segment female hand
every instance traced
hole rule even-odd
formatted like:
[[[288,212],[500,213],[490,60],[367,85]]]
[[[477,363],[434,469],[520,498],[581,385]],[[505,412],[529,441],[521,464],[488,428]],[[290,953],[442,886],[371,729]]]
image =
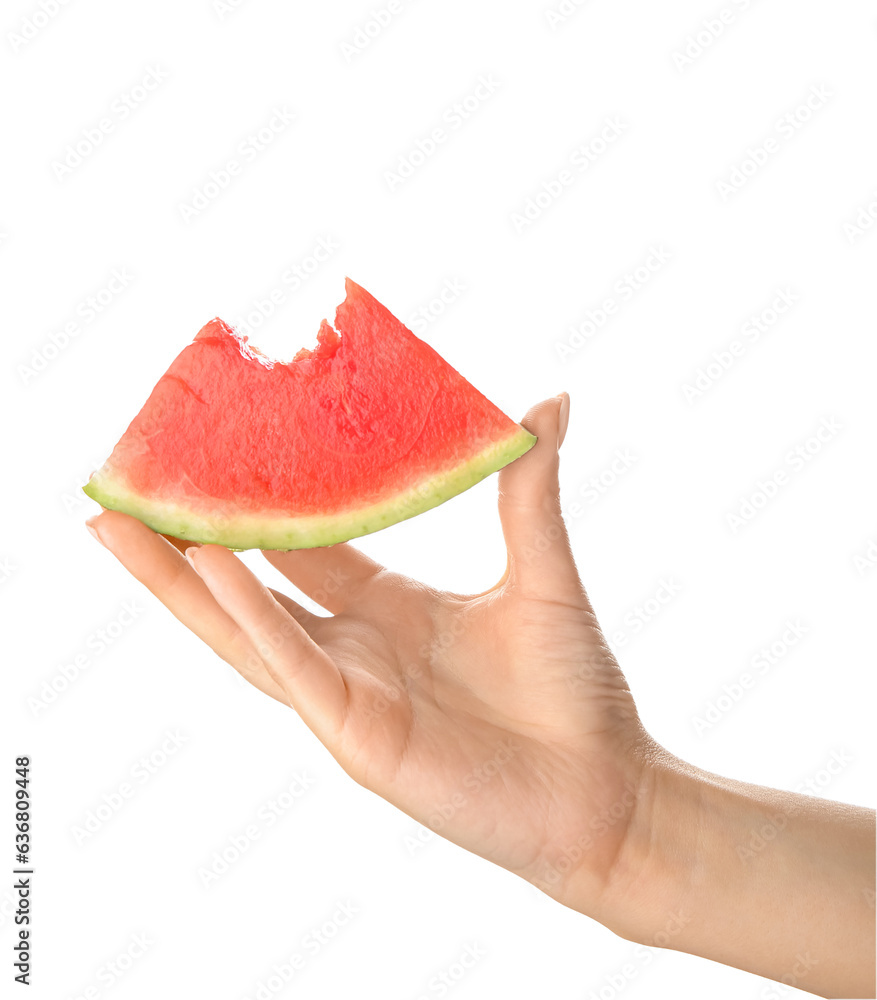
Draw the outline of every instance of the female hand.
[[[491,590],[473,596],[442,592],[384,568],[348,544],[264,555],[270,563],[332,615],[320,617],[263,584],[228,549],[163,538],[127,515],[107,510],[88,523],[99,540],[184,623],[254,685],[295,710],[351,777],[445,837],[531,881],[552,896],[634,941],[683,950],[828,995],[873,996],[874,812],[732,781],[699,770],[666,753],[644,730],[622,673],[603,637],[573,561],[558,498],[558,451],[566,430],[569,400],[565,394],[533,406],[522,422],[539,438],[536,446],[499,473],[499,512],[508,553],[506,572]],[[769,851],[745,853],[754,832],[775,825]]]
[[[314,616],[291,599],[268,589],[227,549],[214,545],[172,544],[129,516],[107,510],[89,523],[101,542],[184,623],[258,688],[292,706],[353,778],[452,841],[536,883],[563,902],[575,867],[577,905],[586,891],[588,912],[597,915],[634,806],[643,760],[654,748],[640,723],[628,686],[605,642],[575,568],[558,502],[558,450],[567,426],[567,394],[536,405],[523,420],[538,444],[499,473],[499,511],[508,553],[507,571],[495,586],[478,596],[442,592],[383,568],[349,544],[265,555],[299,590],[325,607],[333,617]],[[582,834],[592,834],[593,849],[582,849]],[[175,546],[188,550],[188,563]]]

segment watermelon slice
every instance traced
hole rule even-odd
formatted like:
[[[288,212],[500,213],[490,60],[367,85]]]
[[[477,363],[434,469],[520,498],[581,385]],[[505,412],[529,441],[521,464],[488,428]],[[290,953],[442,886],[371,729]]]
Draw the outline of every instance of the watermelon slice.
[[[289,363],[269,359],[218,318],[208,323],[172,363],[101,469],[94,474],[83,490],[104,507],[129,513],[160,533],[239,550],[254,548],[284,550],[329,545],[375,531],[436,506],[468,488],[526,452],[537,439],[505,415],[359,285],[347,279],[345,301],[337,310],[334,330],[324,319],[315,350],[301,349]]]

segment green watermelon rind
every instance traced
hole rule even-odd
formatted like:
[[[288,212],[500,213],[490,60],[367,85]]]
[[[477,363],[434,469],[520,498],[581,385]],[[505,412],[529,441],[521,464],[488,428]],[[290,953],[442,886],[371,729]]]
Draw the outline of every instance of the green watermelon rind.
[[[226,517],[213,521],[202,512],[166,501],[145,497],[132,491],[107,466],[95,473],[83,489],[86,494],[105,508],[130,514],[158,533],[205,544],[219,544],[235,551],[254,549],[283,551],[331,545],[377,531],[435,507],[468,489],[524,454],[536,443],[536,437],[518,424],[513,434],[491,444],[460,464],[430,477],[414,486],[379,503],[338,513],[297,517],[286,512]]]

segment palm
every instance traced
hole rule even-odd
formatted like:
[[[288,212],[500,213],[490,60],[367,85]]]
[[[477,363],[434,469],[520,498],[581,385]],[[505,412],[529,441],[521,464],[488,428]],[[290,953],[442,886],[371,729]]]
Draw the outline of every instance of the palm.
[[[294,707],[353,778],[456,843],[534,881],[562,900],[570,858],[576,862],[578,883],[596,895],[604,885],[626,830],[638,766],[636,748],[645,738],[623,676],[605,646],[572,560],[556,501],[556,410],[544,403],[527,415],[540,440],[535,448],[500,474],[500,511],[509,551],[509,567],[501,583],[482,595],[466,596],[438,592],[381,568],[350,545],[265,556],[303,592],[317,597],[333,617],[311,615],[292,599],[263,587],[230,552],[215,545],[188,552],[197,574],[162,539],[131,518],[110,511],[98,519],[101,540],[182,620],[259,688]]]
[[[561,893],[563,872],[543,859],[573,856],[583,834],[594,835],[592,823],[624,801],[629,775],[611,762],[623,759],[624,744],[639,733],[635,710],[624,680],[588,619],[588,608],[527,600],[501,584],[487,594],[471,598],[428,592],[401,577],[382,574],[358,594],[356,615],[308,621],[309,631],[345,678],[350,702],[333,751],[349,774],[423,823],[464,847]],[[616,853],[623,822],[600,837],[590,855],[596,879]]]

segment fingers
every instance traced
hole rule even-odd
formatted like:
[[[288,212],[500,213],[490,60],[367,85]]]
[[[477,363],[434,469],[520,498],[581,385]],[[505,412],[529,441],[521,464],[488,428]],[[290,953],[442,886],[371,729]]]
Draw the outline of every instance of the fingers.
[[[170,535],[162,534],[161,537],[165,539],[170,544],[180,552],[184,557],[186,551],[189,547],[196,546],[201,543],[192,542],[187,540],[180,539]]]
[[[120,512],[107,511],[86,522],[102,544],[187,627],[259,689],[286,704],[287,699],[282,689],[266,670],[249,640],[236,623],[216,602],[206,585],[174,545],[136,519]]]
[[[570,406],[570,398],[568,393],[564,392],[559,395],[561,402],[558,419],[558,434],[557,447],[558,451],[562,445],[565,438],[568,427]]]
[[[532,406],[521,423],[539,439],[532,449],[499,472],[499,511],[508,554],[507,580],[509,585],[530,596],[575,603],[582,602],[584,594],[572,554],[560,506],[558,472],[559,465],[558,450],[566,431],[569,405],[566,393]]]
[[[341,613],[348,607],[356,592],[385,568],[349,544],[341,543],[332,546],[283,552],[267,550],[263,553],[266,559],[302,592],[333,614]]]
[[[282,593],[268,587],[269,592],[280,605],[301,624],[309,634],[316,639],[315,632],[325,620],[308,611],[295,601]]]
[[[309,636],[303,627],[281,607],[271,593],[240,560],[222,546],[213,545],[188,549],[187,556],[221,607],[239,625],[272,676],[286,693],[288,701],[318,738],[331,748],[343,723],[347,706],[347,687],[335,663]]]

